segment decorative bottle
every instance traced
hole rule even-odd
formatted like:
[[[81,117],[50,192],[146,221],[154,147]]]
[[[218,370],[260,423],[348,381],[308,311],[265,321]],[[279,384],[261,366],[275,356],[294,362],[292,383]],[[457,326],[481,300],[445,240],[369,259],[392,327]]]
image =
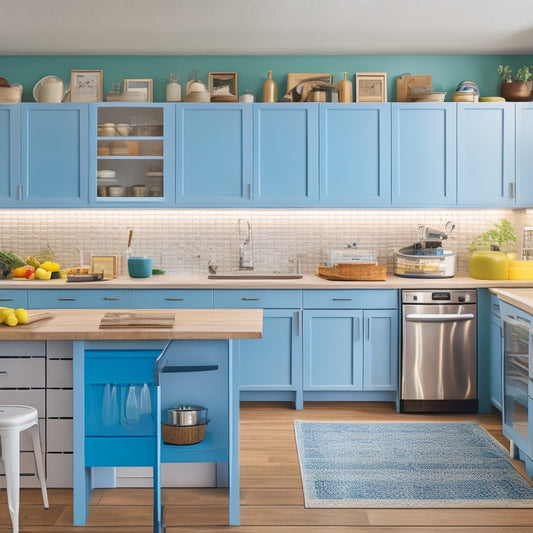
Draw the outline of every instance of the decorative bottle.
[[[347,78],[347,72],[344,72],[344,78],[338,82],[337,86],[338,92],[338,103],[352,103],[352,84]]]
[[[277,102],[278,98],[278,89],[276,84],[272,77],[272,70],[267,71],[268,79],[264,82],[263,89],[263,102],[268,103],[272,103]]]
[[[181,102],[181,87],[179,83],[179,77],[171,72],[167,78],[166,89],[166,102]]]

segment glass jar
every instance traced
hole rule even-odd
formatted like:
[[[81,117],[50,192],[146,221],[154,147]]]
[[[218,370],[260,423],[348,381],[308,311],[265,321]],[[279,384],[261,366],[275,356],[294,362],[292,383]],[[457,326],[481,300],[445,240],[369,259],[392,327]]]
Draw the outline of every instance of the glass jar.
[[[181,102],[181,87],[179,83],[179,77],[171,72],[167,78],[166,89],[166,102]]]
[[[247,89],[240,95],[239,100],[239,102],[244,103],[253,103],[254,101],[254,94],[253,90]]]

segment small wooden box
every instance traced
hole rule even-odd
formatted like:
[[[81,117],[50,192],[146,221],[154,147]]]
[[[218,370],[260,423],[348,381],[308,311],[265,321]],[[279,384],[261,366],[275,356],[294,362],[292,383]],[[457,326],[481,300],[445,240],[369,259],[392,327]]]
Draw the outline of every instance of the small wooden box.
[[[92,273],[98,273],[103,272],[104,276],[104,279],[113,279],[117,277],[117,273],[118,263],[117,256],[92,256]]]
[[[386,266],[382,265],[367,263],[339,263],[331,267],[319,265],[318,268],[317,276],[330,280],[359,281],[386,281]]]

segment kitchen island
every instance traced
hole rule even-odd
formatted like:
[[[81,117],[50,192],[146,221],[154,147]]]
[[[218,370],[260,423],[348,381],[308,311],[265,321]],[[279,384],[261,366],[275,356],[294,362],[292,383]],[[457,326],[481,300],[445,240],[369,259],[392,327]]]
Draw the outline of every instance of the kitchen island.
[[[92,467],[150,466],[154,473],[154,532],[161,528],[160,466],[162,462],[206,462],[227,463],[227,483],[229,487],[229,525],[239,524],[239,483],[238,450],[239,398],[238,356],[233,349],[233,340],[262,338],[262,310],[165,310],[163,314],[174,316],[174,325],[170,327],[100,328],[100,321],[106,311],[98,309],[72,310],[46,310],[53,316],[31,324],[0,328],[0,343],[7,341],[5,346],[14,346],[10,341],[71,341],[73,345],[73,376],[74,525],[84,525],[87,517],[88,503],[92,488]],[[180,403],[200,403],[209,409],[210,420],[204,441],[192,446],[164,445],[161,440],[161,410]],[[136,397],[146,384],[150,390],[150,410],[128,416],[128,408],[138,405]],[[162,352],[175,374],[164,375],[165,368],[155,369]],[[142,312],[160,316],[162,311],[155,310]],[[110,404],[107,391],[116,391]],[[133,401],[127,406],[127,397]],[[120,314],[130,310],[118,310]]]

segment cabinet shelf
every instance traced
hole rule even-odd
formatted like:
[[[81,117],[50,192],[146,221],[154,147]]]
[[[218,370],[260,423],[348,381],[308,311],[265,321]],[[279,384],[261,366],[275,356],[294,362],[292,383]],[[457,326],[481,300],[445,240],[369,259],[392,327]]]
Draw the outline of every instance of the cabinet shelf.
[[[137,156],[131,155],[126,155],[124,156],[98,156],[97,159],[100,160],[164,160],[164,156],[156,155]]]
[[[227,462],[229,456],[227,446],[218,438],[211,433],[208,428],[204,439],[200,442],[192,445],[172,445],[161,442],[161,463],[167,463],[194,462]]]

